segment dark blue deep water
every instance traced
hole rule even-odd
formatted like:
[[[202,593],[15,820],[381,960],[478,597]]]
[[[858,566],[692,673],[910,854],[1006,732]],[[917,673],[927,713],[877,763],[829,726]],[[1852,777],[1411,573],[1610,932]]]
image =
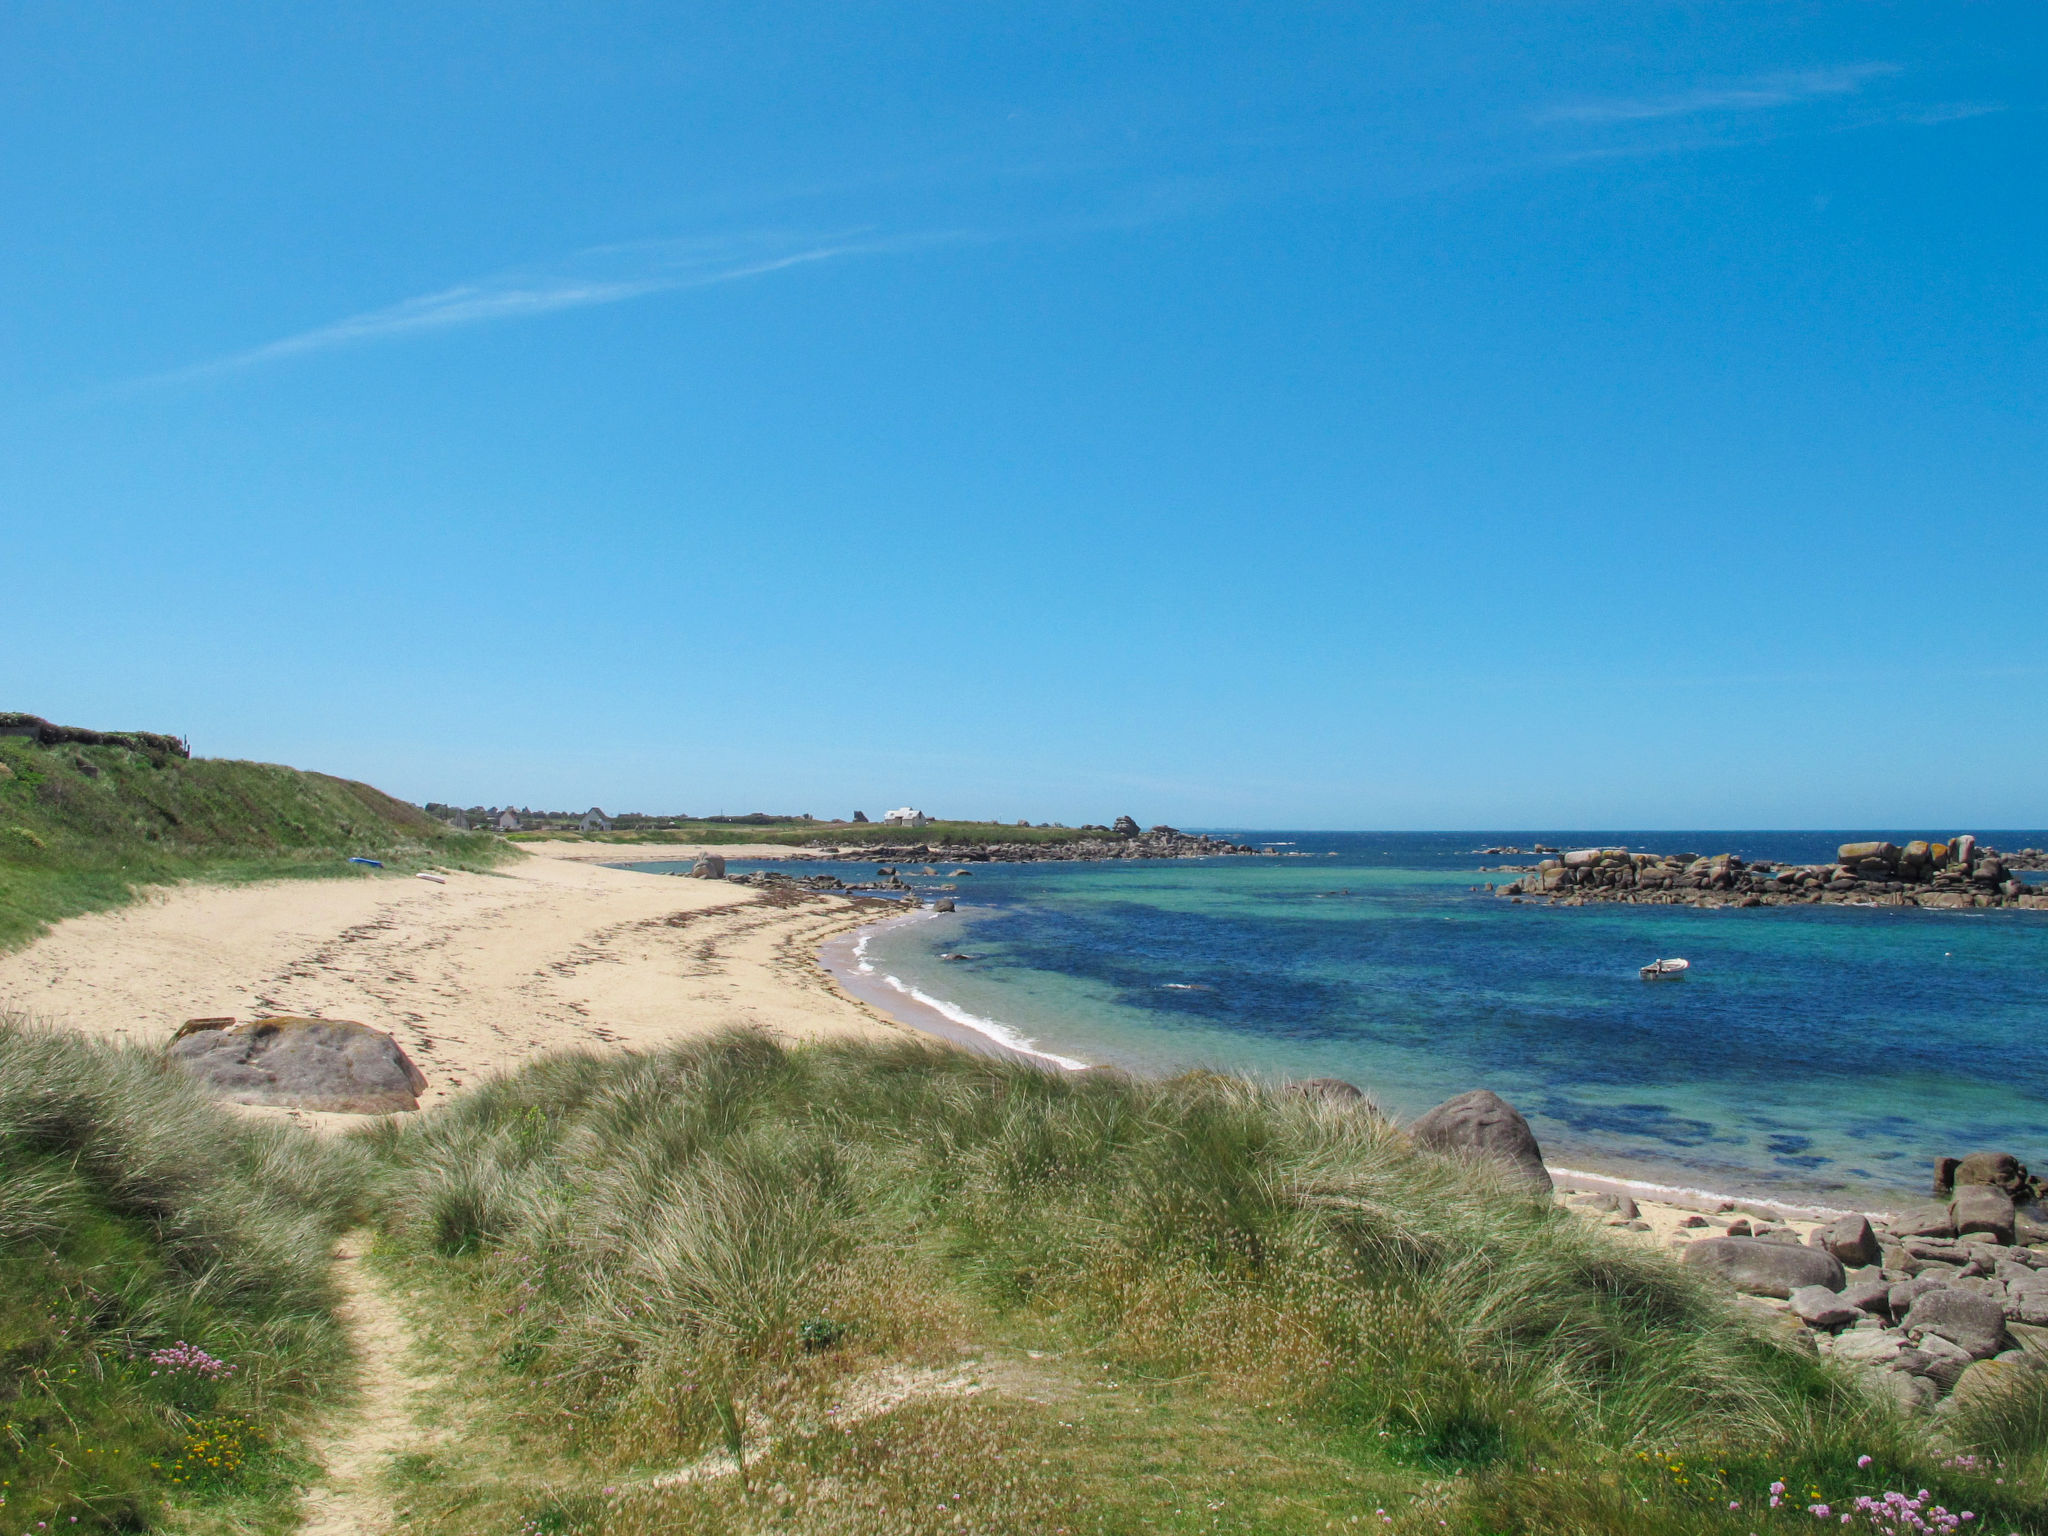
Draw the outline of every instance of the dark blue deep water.
[[[961,913],[889,925],[869,938],[865,955],[880,973],[1059,1055],[1157,1072],[1199,1065],[1278,1076],[1343,1076],[1404,1116],[1473,1086],[1492,1087],[1527,1113],[1552,1163],[1627,1171],[1699,1188],[1870,1197],[1920,1187],[1934,1155],[1994,1146],[2048,1164],[2048,912],[1943,912],[1833,907],[1730,910],[1506,902],[1474,887],[1514,876],[1481,871],[1477,847],[1604,844],[1803,861],[1823,861],[1843,839],[1874,833],[1348,834],[1234,833],[1307,857],[975,866],[961,878],[906,876],[928,893],[952,883]],[[1692,960],[1687,980],[1645,985],[1636,967],[1662,955]],[[2002,848],[2048,845],[2048,833],[1980,833]],[[873,875],[860,866],[826,866],[848,877]]]

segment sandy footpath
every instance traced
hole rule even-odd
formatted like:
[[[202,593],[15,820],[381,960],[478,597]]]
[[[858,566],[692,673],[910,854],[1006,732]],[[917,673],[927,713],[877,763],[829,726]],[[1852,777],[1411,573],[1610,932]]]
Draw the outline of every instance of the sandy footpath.
[[[68,920],[23,950],[0,957],[0,1008],[101,1036],[162,1044],[188,1017],[304,1014],[355,1020],[392,1033],[429,1078],[423,1108],[476,1079],[542,1052],[573,1048],[646,1047],[732,1025],[754,1026],[784,1040],[899,1033],[903,1027],[840,992],[816,960],[822,941],[874,918],[874,908],[835,897],[751,889],[543,856],[516,860],[489,874],[448,873],[445,886],[412,877],[287,881],[240,887],[184,886],[154,891],[127,909]]]

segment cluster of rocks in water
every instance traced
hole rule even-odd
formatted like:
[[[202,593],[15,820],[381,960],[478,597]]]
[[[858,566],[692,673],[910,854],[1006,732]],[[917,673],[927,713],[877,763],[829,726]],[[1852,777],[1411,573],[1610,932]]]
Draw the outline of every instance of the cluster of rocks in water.
[[[1818,1352],[1858,1371],[1870,1388],[1917,1409],[1999,1387],[2018,1371],[2048,1369],[2048,1210],[2042,1207],[2043,1184],[2008,1154],[1982,1152],[1937,1163],[1936,1197],[1879,1220],[1851,1214],[1813,1228],[1804,1244],[1789,1227],[1737,1219],[1720,1235],[1682,1243],[1683,1262],[1702,1266],[1750,1296],[1779,1299]]]
[[[2021,872],[2048,869],[2048,855],[2032,848],[2005,855],[1965,833],[1946,842],[1914,841],[1901,846],[1883,840],[1842,844],[1833,864],[1803,865],[1747,861],[1729,852],[1704,858],[1690,853],[1664,855],[1613,848],[1579,848],[1542,861],[1517,880],[1498,885],[1494,894],[1518,900],[1532,895],[1571,905],[1590,900],[1748,907],[1799,904],[1892,905],[1950,909],[2012,907],[2048,910],[2048,887],[2029,886],[2018,878]]]

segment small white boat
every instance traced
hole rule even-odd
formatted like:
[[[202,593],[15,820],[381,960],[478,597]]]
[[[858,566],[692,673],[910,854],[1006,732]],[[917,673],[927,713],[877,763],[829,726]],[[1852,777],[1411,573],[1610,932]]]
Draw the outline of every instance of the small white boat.
[[[1657,959],[1640,968],[1640,977],[1646,981],[1681,979],[1690,969],[1690,961],[1680,958]]]

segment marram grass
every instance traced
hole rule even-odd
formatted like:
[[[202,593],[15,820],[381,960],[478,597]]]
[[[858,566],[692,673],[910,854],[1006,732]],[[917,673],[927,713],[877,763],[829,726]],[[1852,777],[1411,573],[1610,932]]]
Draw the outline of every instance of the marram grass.
[[[298,1467],[290,1447],[305,1412],[336,1379],[346,1353],[333,1317],[327,1256],[336,1228],[353,1213],[339,1192],[363,1186],[356,1149],[279,1126],[240,1121],[165,1069],[159,1056],[0,1018],[0,1532],[146,1531],[224,1510],[241,1529],[289,1529]]]
[[[555,1057],[370,1138],[389,1173],[379,1201],[390,1260],[471,1323],[477,1392],[518,1394],[519,1464],[449,1474],[415,1501],[419,1530],[458,1532],[521,1518],[595,1530],[1321,1530],[1604,1531],[1757,1529],[1787,1517],[1760,1492],[1782,1473],[1841,1488],[1887,1474],[1958,1486],[2016,1530],[2044,1527],[2039,1490],[1944,1466],[1917,1432],[1674,1261],[1522,1195],[1481,1167],[1418,1153],[1383,1119],[1209,1073],[1153,1084],[1101,1073],[1062,1075],[918,1044],[781,1046],[732,1035],[647,1056]],[[2020,1466],[2026,1417],[2016,1409],[2002,1452]],[[1685,1454],[1713,1463],[1699,1478],[1666,1469]]]

